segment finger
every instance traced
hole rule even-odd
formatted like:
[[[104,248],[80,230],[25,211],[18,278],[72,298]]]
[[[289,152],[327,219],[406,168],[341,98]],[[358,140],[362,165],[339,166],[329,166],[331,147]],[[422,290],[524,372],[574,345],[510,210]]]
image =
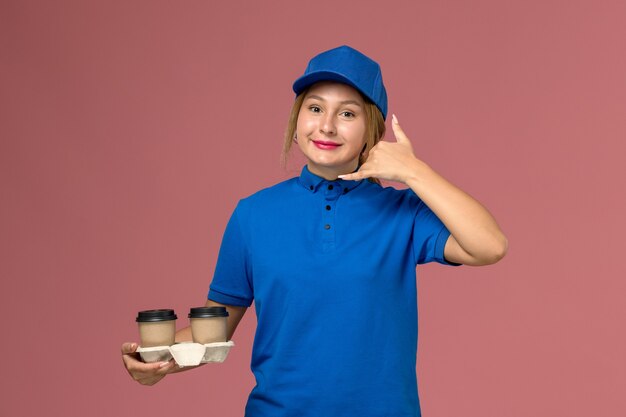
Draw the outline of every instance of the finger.
[[[138,373],[152,375],[157,372],[163,369],[168,370],[172,367],[172,362],[168,361],[154,362],[148,363],[142,362],[130,357],[125,357],[124,361],[128,370],[134,373]]]
[[[122,344],[121,351],[122,354],[128,354],[135,353],[137,348],[138,347],[136,343],[127,342]]]
[[[400,143],[406,143],[410,144],[410,141],[400,126],[398,122],[398,120],[395,115],[392,115],[392,129],[397,142]]]
[[[358,171],[348,174],[338,175],[338,177],[344,180],[359,180],[368,178],[367,174],[368,170],[367,162],[365,162],[359,169]]]
[[[149,363],[150,364],[144,364],[147,365],[145,369],[148,370],[154,370],[159,371],[163,369],[171,368],[172,366],[175,362],[173,360],[169,361],[165,361]]]
[[[338,177],[345,180],[360,180],[370,178],[372,175],[372,171],[368,168],[364,169],[363,167],[366,165],[363,165],[360,170],[354,173],[342,175],[339,175]]]
[[[153,385],[165,377],[171,370],[167,372],[161,372],[160,370],[156,371],[148,372],[129,372],[130,376],[136,381],[143,385]]]
[[[358,180],[363,179],[362,174],[358,172],[354,173],[341,175],[338,175],[338,178],[345,180]]]
[[[170,361],[160,363],[160,368],[163,369],[168,369],[172,367],[177,364],[173,358],[169,360]]]
[[[175,366],[176,362],[172,359],[166,362],[160,362],[156,373],[159,375],[164,375],[168,374]]]

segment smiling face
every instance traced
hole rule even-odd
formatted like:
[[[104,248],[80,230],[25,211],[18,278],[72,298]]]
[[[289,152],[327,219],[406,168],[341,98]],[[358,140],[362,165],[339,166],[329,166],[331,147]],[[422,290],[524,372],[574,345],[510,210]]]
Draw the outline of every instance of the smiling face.
[[[349,85],[333,82],[320,82],[312,86],[308,91],[304,99],[298,115],[296,132],[298,141],[298,145],[308,161],[308,167],[311,172],[326,179],[332,180],[336,179],[337,175],[350,173],[356,170],[360,154],[363,151],[366,139],[366,124],[365,103],[360,93]]]

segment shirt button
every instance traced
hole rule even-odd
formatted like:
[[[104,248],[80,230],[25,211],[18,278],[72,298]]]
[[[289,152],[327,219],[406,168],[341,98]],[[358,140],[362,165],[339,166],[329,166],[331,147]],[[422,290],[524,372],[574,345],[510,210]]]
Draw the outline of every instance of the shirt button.
[[[330,185],[328,185],[328,190],[333,190],[333,188],[334,188],[332,184]]]
[[[309,190],[313,190],[314,188],[315,187],[311,185],[309,188],[311,189]]]
[[[343,190],[344,195],[345,194],[349,191],[346,187],[344,190]]]
[[[327,224],[323,227],[327,230],[328,230],[332,227],[328,224]]]
[[[326,207],[325,207],[327,211],[331,210],[331,206],[330,205],[326,205]]]

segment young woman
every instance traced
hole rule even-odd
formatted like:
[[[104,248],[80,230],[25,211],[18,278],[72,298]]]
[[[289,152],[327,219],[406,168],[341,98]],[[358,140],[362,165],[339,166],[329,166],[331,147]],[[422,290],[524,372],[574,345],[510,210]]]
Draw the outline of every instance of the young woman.
[[[296,143],[308,162],[299,176],[260,191],[239,202],[227,226],[208,297],[207,306],[226,306],[229,312],[228,325],[230,339],[247,308],[254,302],[257,320],[251,367],[257,382],[246,405],[246,416],[420,416],[416,377],[417,322],[416,265],[434,261],[444,264],[485,265],[495,263],[505,255],[508,242],[493,218],[481,204],[443,178],[416,156],[395,115],[391,118],[395,142],[382,141],[387,113],[387,98],[378,64],[354,49],[344,45],[313,57],[303,75],[293,84],[296,96],[285,138],[284,154]],[[122,347],[123,360],[130,375],[141,384],[153,385],[169,373],[180,371],[173,362],[146,364],[137,360],[135,343],[125,343]],[[409,189],[382,188],[379,179],[403,182]],[[191,340],[188,327],[177,333],[177,340]]]

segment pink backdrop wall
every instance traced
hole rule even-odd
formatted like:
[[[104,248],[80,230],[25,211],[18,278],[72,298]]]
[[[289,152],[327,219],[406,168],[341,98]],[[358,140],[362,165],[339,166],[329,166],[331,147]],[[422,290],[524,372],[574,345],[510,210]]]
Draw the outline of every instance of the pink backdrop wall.
[[[279,165],[281,140],[292,98],[290,86],[312,54],[347,42],[382,62],[392,112],[398,115],[419,156],[488,206],[510,238],[510,254],[499,264],[485,268],[426,266],[418,272],[420,323],[418,373],[424,416],[626,416],[626,283],[623,263],[626,115],[626,5],[623,1],[517,0],[348,2],[212,1],[0,1],[0,170],[1,308],[3,323],[0,416],[62,415],[67,416],[192,415],[240,416],[253,381],[249,364],[255,320],[251,310],[235,335],[236,346],[225,364],[169,377],[155,387],[143,387],[130,380],[120,362],[120,343],[136,339],[135,313],[142,308],[171,307],[186,321],[184,310],[204,302],[225,223],[239,198],[298,173],[300,161],[295,157],[286,172]]]

